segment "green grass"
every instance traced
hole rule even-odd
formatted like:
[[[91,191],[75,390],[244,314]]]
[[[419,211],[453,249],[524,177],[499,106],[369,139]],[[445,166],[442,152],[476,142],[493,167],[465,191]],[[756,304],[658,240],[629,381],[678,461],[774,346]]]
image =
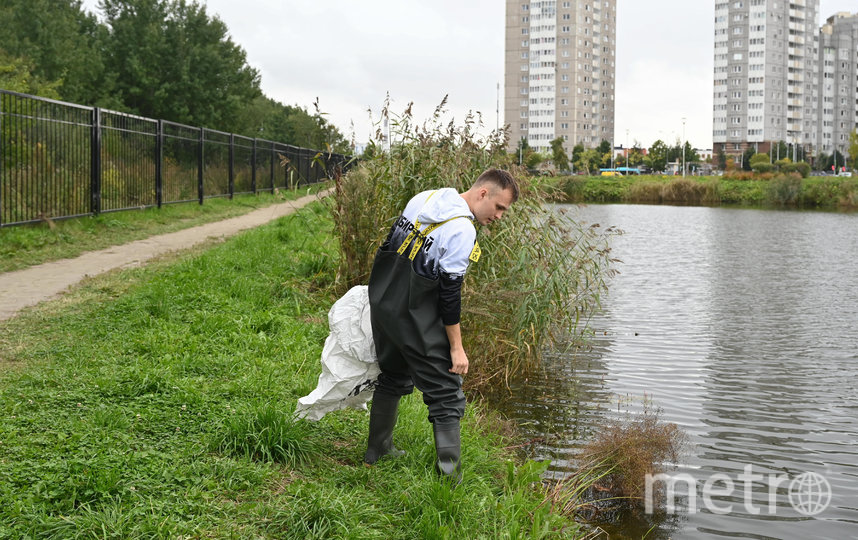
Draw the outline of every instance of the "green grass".
[[[543,463],[514,464],[496,418],[482,407],[469,405],[463,428],[464,482],[454,489],[438,480],[432,469],[434,450],[426,410],[417,393],[403,400],[395,441],[408,455],[370,468],[362,464],[368,419],[364,411],[332,413],[316,424],[292,418],[295,400],[314,389],[320,368],[318,360],[327,331],[326,313],[333,300],[337,248],[332,238],[332,223],[322,204],[315,203],[298,212],[205,250],[201,248],[139,268],[113,272],[85,282],[62,300],[42,304],[0,325],[0,537],[27,538],[540,538],[581,536],[574,522],[552,511],[544,490],[536,489]]]
[[[558,187],[568,202],[673,204],[716,205],[723,204],[772,207],[790,207],[853,210],[858,208],[858,178],[822,177],[810,177],[802,179],[769,174],[759,179],[750,178],[752,173],[743,173],[740,178],[718,177],[697,177],[657,176],[597,177],[577,176],[553,178],[550,182]]]
[[[279,190],[276,194],[262,193],[255,195],[237,195],[231,200],[224,198],[206,199],[204,204],[188,203],[165,205],[161,209],[153,208],[108,213],[93,217],[87,217],[0,228],[0,272],[7,272],[50,261],[77,256],[87,251],[97,250],[153,236],[245,214],[251,211],[319,191],[329,184],[322,183],[298,190]]]

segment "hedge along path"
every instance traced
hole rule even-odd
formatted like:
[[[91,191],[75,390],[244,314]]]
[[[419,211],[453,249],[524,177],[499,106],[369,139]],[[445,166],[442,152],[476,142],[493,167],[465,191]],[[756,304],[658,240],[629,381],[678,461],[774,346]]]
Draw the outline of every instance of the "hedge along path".
[[[138,266],[153,258],[173,252],[189,248],[213,238],[224,239],[241,231],[259,226],[278,218],[288,215],[314,201],[331,194],[334,189],[330,189],[309,196],[255,210],[244,215],[217,222],[210,223],[125,244],[83,254],[75,258],[50,262],[24,269],[0,274],[0,321],[14,317],[22,309],[59,296],[69,288],[82,280],[114,269]]]

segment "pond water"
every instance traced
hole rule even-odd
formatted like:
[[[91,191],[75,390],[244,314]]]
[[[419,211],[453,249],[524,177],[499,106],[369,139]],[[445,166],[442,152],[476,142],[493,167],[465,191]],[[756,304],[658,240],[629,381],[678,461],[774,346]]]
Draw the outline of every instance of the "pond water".
[[[604,419],[639,414],[643,408],[660,409],[662,420],[678,424],[689,436],[689,446],[676,467],[667,469],[676,488],[676,511],[668,514],[663,501],[661,511],[615,514],[601,524],[615,538],[858,538],[858,215],[812,212],[632,205],[593,205],[567,208],[577,219],[625,230],[613,243],[613,254],[623,261],[603,303],[604,311],[590,323],[595,335],[588,350],[548,357],[545,376],[516,382],[506,410],[533,440],[535,457],[552,459],[551,474],[561,476],[571,468],[577,450]]]

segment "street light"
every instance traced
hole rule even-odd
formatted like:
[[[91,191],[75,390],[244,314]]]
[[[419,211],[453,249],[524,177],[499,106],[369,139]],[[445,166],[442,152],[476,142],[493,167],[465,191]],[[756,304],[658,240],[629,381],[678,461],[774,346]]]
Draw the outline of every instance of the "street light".
[[[682,175],[684,178],[686,174],[685,151],[685,128],[686,118],[682,117],[683,128],[682,157],[682,166],[683,170]]]
[[[626,146],[625,150],[626,154],[626,167],[629,168],[629,152],[628,145],[629,131],[630,130],[626,129]]]

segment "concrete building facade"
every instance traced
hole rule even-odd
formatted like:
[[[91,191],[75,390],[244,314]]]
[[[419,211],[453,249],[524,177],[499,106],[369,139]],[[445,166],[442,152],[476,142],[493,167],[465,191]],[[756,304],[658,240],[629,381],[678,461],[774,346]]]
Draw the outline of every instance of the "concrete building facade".
[[[820,30],[819,53],[819,64],[820,72],[818,93],[820,97],[818,123],[819,127],[818,150],[831,155],[836,149],[845,155],[848,151],[850,133],[858,128],[858,13],[841,12],[829,17]]]
[[[819,0],[715,0],[713,103],[713,149],[733,156],[741,154],[751,145],[761,152],[767,152],[773,143],[780,141],[810,149],[817,142],[818,76],[818,28],[816,24]]]
[[[545,0],[539,1],[507,0],[506,7],[504,109],[504,122],[510,126],[510,149],[516,148],[523,137],[534,150],[548,152],[550,141],[558,137],[564,137],[567,153],[576,143],[595,148],[602,140],[612,141],[614,129],[616,28],[616,0]]]

